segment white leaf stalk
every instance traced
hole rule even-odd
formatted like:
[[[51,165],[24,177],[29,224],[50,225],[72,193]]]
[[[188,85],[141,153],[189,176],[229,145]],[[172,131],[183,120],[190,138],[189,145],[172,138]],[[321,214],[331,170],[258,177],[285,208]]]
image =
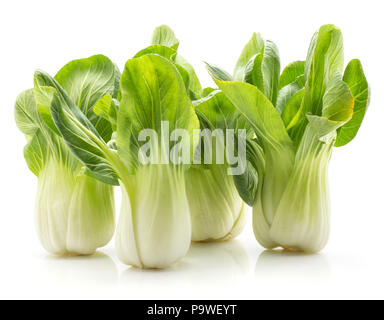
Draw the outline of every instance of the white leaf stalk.
[[[184,169],[176,166],[152,164],[139,167],[135,175],[121,181],[122,191],[122,206],[116,236],[116,248],[118,256],[124,263],[141,268],[165,268],[185,256],[190,246],[191,234],[191,225],[190,214],[185,190]]]
[[[35,223],[38,236],[44,248],[50,253],[57,255],[89,255],[94,253],[97,249],[106,245],[112,238],[114,231],[114,202],[113,187],[83,174],[76,175],[70,167],[51,157],[38,177],[38,188],[35,209]]]
[[[211,241],[228,240],[234,238],[240,234],[244,228],[246,220],[246,208],[236,189],[232,176],[227,174],[227,166],[221,165],[210,165],[208,170],[201,167],[193,167],[186,172],[186,186],[189,205],[191,213],[192,227],[192,241]]]

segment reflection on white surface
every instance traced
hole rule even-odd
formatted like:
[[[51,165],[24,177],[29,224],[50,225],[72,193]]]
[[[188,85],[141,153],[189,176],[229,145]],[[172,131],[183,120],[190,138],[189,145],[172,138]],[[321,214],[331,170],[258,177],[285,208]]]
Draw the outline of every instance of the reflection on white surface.
[[[199,288],[220,287],[224,288],[235,285],[247,276],[250,270],[249,260],[246,252],[243,246],[239,241],[233,240],[234,241],[211,243],[193,243],[187,256],[180,262],[164,270],[143,270],[135,268],[130,268],[124,271],[121,277],[121,284],[128,287],[140,288],[140,291],[147,289],[152,291],[155,290],[186,290]]]
[[[243,277],[249,270],[249,258],[241,242],[237,240],[232,240],[232,241],[209,243],[195,243],[192,245],[189,253],[185,259],[202,277],[206,277],[210,280],[212,275],[216,277],[225,277],[229,280],[236,280],[236,277]]]
[[[109,256],[101,252],[96,252],[94,255],[88,256],[60,257],[48,256],[43,259],[41,263],[41,267],[42,271],[45,275],[46,280],[61,286],[68,287],[104,286],[116,284],[118,279],[118,273],[114,262]]]
[[[331,271],[327,256],[323,253],[313,254],[308,254],[278,250],[265,250],[259,255],[255,269],[255,275],[256,279],[261,280],[263,279],[268,281],[272,280],[288,282],[301,283],[319,282],[320,281],[329,280],[331,276]]]

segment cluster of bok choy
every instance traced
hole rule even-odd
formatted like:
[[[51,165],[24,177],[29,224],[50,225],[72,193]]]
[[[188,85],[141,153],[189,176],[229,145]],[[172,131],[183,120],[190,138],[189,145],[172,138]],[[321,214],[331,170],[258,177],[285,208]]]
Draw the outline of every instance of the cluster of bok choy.
[[[15,117],[17,125],[27,138],[24,155],[29,168],[38,178],[35,217],[37,233],[45,250],[57,255],[90,254],[110,241],[115,231],[115,208],[113,186],[120,186],[122,197],[121,210],[115,234],[117,255],[123,263],[142,268],[165,268],[186,255],[192,241],[215,241],[231,239],[240,234],[246,222],[247,205],[253,207],[253,227],[256,238],[263,247],[271,249],[277,247],[308,252],[320,251],[325,245],[329,234],[329,198],[327,172],[333,146],[339,147],[349,143],[357,133],[369,102],[368,85],[359,59],[350,61],[344,69],[342,32],[333,25],[324,25],[312,38],[306,60],[292,62],[281,73],[278,49],[274,43],[255,33],[240,55],[233,75],[216,66],[207,64],[207,68],[218,88],[203,88],[192,66],[178,52],[179,42],[172,30],[164,25],[155,29],[151,44],[126,62],[122,74],[114,63],[102,54],[68,63],[53,77],[42,71],[35,71],[33,88],[21,93],[16,100]],[[218,162],[219,154],[229,152],[227,131],[237,137],[245,133],[245,156],[240,159],[245,170],[236,175],[232,171],[234,164],[226,159]],[[220,128],[225,136],[206,139],[202,132],[214,132]],[[149,130],[152,135],[149,140],[141,135]]]

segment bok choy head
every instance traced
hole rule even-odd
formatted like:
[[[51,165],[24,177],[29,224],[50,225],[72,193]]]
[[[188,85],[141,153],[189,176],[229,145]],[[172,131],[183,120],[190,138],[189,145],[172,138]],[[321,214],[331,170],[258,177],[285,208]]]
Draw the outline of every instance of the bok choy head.
[[[173,62],[182,76],[187,91],[193,103],[200,122],[201,132],[199,143],[195,152],[195,162],[186,173],[185,179],[187,196],[190,210],[192,226],[192,241],[208,241],[225,240],[236,237],[244,228],[246,217],[245,213],[246,208],[236,189],[233,178],[229,172],[230,164],[226,161],[217,161],[220,156],[226,154],[225,141],[225,129],[233,129],[237,136],[237,111],[222,93],[209,88],[203,90],[193,68],[178,52],[179,41],[172,30],[164,25],[155,29],[152,39],[152,45],[139,52],[136,56],[152,53],[158,54]],[[223,135],[217,135],[217,130],[223,130]],[[230,126],[223,125],[228,121],[232,121]]]
[[[55,124],[71,150],[82,162],[95,178],[108,182],[118,179],[123,193],[123,200],[116,238],[116,247],[119,258],[125,263],[143,268],[161,268],[166,267],[185,255],[190,245],[191,237],[191,227],[189,211],[185,190],[184,173],[190,161],[182,157],[191,157],[195,147],[192,140],[193,129],[199,129],[199,123],[187,93],[183,79],[175,64],[158,54],[147,53],[128,60],[121,78],[119,97],[119,105],[107,96],[96,102],[96,111],[116,125],[116,139],[108,145],[90,121],[69,104],[60,104],[52,103],[50,108]],[[61,99],[61,92],[55,91],[55,97]],[[175,129],[183,129],[179,136]]]
[[[105,56],[98,55],[85,59],[72,61],[63,67],[54,78],[41,71],[35,73],[34,88],[23,92],[18,96],[15,106],[15,117],[18,127],[25,135],[28,142],[24,149],[24,155],[30,169],[38,178],[38,187],[35,211],[35,221],[37,232],[43,246],[48,252],[60,255],[71,254],[90,254],[110,241],[114,232],[114,199],[112,186],[95,179],[91,176],[84,166],[70,151],[66,145],[52,119],[50,111],[50,103],[63,104],[68,104],[78,112],[84,112],[89,122],[93,123],[96,131],[103,141],[109,141],[112,134],[112,129],[109,123],[96,115],[93,111],[93,106],[100,97],[106,94],[116,96],[118,88],[120,74],[113,63]],[[54,92],[60,92],[60,100],[58,96]]]
[[[190,205],[193,229],[193,240],[197,241],[218,240],[225,240],[233,238],[240,234],[246,224],[246,206],[236,189],[234,177],[238,179],[244,176],[241,167],[245,167],[245,158],[241,159],[241,148],[246,149],[245,140],[252,140],[253,132],[250,126],[223,93],[218,90],[214,90],[205,97],[194,101],[195,110],[200,120],[201,129],[200,142],[195,153],[195,160],[198,160],[187,173],[187,194]],[[232,156],[227,156],[236,154],[236,158]],[[241,135],[243,140],[238,139]]]
[[[217,67],[208,66],[209,72],[221,90],[252,127],[256,134],[257,143],[262,149],[264,153],[247,152],[248,170],[257,170],[259,179],[258,190],[254,193],[253,225],[256,238],[266,248],[282,247],[288,249],[315,252],[321,250],[326,244],[329,233],[329,201],[327,172],[333,146],[342,146],[351,141],[359,129],[369,102],[369,94],[368,85],[359,59],[350,61],[344,71],[343,41],[341,31],[333,25],[324,25],[314,34],[308,52],[306,61],[297,61],[288,65],[280,75],[280,65],[277,47],[270,41],[265,41],[256,33],[244,49],[238,61],[233,77]],[[246,184],[239,188],[240,194],[251,195]],[[259,160],[265,162],[265,167],[256,167]],[[252,163],[257,164],[252,169]]]

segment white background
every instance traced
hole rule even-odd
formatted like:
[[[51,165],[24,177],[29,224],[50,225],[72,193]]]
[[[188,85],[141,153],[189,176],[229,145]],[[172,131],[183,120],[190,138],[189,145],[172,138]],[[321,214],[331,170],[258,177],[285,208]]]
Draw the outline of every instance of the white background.
[[[56,1],[14,1],[0,1],[0,91],[1,99],[0,134],[1,140],[0,153],[0,298],[125,298],[129,299],[152,298],[218,298],[243,299],[266,298],[384,298],[384,211],[383,136],[384,119],[383,94],[384,55],[383,37],[384,25],[382,1],[240,1],[164,1]],[[164,23],[172,27],[181,41],[179,50],[195,67],[204,85],[212,85],[201,61],[213,63],[231,71],[243,47],[254,31],[261,32],[264,37],[278,44],[283,66],[291,61],[305,58],[311,35],[323,24],[332,23],[343,29],[346,61],[356,57],[361,59],[372,90],[371,104],[360,132],[352,143],[343,148],[334,150],[330,168],[330,181],[332,201],[332,232],[328,246],[318,255],[285,255],[280,253],[263,251],[254,238],[251,229],[251,214],[246,231],[236,240],[228,243],[195,245],[185,259],[166,271],[143,271],[126,267],[116,259],[113,242],[93,257],[69,258],[55,258],[46,254],[38,242],[33,226],[33,211],[37,179],[27,168],[23,158],[24,137],[16,128],[13,117],[13,104],[18,93],[32,86],[34,69],[40,68],[52,74],[70,60],[100,53],[107,55],[122,68],[126,60],[149,44],[153,28]]]

